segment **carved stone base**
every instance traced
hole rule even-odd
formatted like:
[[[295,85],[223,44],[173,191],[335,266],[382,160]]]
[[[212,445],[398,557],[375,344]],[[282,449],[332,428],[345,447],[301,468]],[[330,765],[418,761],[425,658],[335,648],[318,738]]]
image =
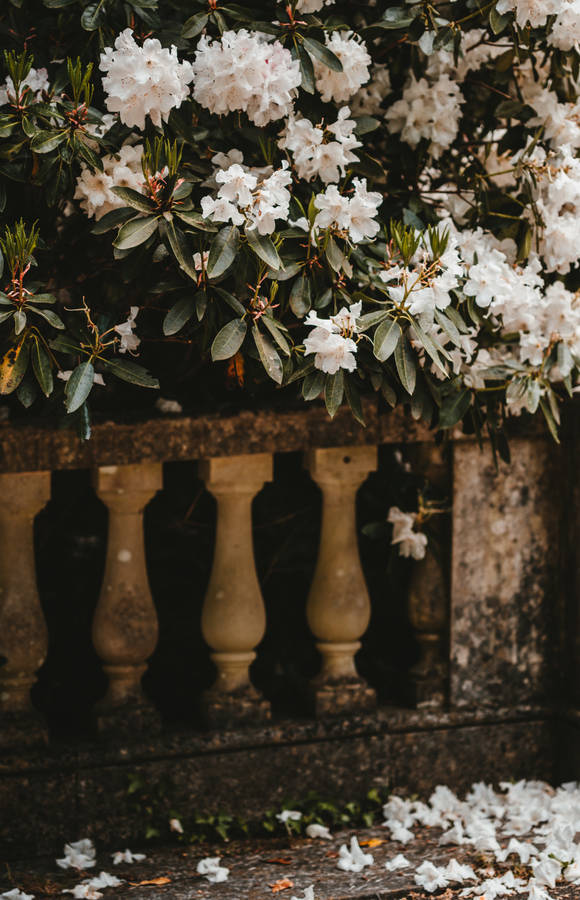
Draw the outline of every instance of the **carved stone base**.
[[[48,731],[43,717],[33,709],[30,713],[11,713],[7,712],[0,714],[0,750],[16,750],[20,748],[30,748],[41,747],[48,743]]]
[[[251,685],[250,686],[230,693],[226,693],[210,690],[206,691],[201,701],[202,715],[207,726],[211,728],[228,728],[242,724],[255,724],[271,720],[271,710],[269,702],[258,693]]]
[[[102,704],[95,706],[95,720],[98,733],[104,736],[113,735],[127,738],[137,735],[141,736],[160,733],[162,729],[161,716],[152,704],[145,701],[113,707]]]
[[[372,710],[376,705],[376,691],[361,679],[351,680],[342,679],[317,683],[316,678],[311,685],[311,696],[314,714],[318,717],[324,717],[336,715],[350,714]]]
[[[410,696],[409,699],[411,705],[418,709],[427,708],[444,708],[446,701],[446,688],[444,676],[438,672],[433,675],[425,677],[411,675],[411,681],[409,691]]]

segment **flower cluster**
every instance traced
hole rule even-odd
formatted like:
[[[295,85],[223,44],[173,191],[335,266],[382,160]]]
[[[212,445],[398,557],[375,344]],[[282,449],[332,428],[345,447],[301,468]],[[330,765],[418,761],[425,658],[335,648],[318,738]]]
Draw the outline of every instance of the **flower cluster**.
[[[36,100],[41,100],[43,92],[49,91],[49,83],[48,72],[46,68],[36,69],[32,67],[26,76],[20,84],[20,93],[31,93]],[[9,75],[0,87],[0,107],[12,102],[15,98],[15,93],[14,84],[12,79]]]
[[[167,120],[172,109],[179,108],[190,92],[188,86],[192,79],[192,66],[188,61],[179,62],[176,48],[163,48],[159,40],[154,38],[147,38],[141,47],[136,42],[131,29],[127,28],[117,36],[113,48],[106,48],[100,59],[100,70],[106,73],[102,81],[106,97],[106,106],[110,113],[118,113],[121,120],[126,126],[144,129],[147,115],[158,128]]]
[[[287,221],[291,196],[287,188],[293,179],[288,169],[288,163],[284,161],[280,169],[266,176],[262,173],[255,173],[237,163],[218,171],[215,176],[215,180],[219,186],[216,197],[206,196],[201,199],[201,206],[204,217],[214,222],[229,222],[238,226],[245,224],[250,230],[255,228],[260,235],[269,235],[273,233],[278,219]]]
[[[227,31],[217,40],[212,41],[205,35],[200,39],[193,63],[193,95],[196,101],[216,115],[223,115],[235,111],[243,111],[254,124],[262,126],[286,116],[291,112],[293,99],[301,82],[299,61],[293,59],[289,51],[277,41],[271,42],[265,34],[241,29],[237,32]]]
[[[444,74],[431,84],[425,77],[417,80],[413,74],[404,88],[402,98],[394,103],[387,110],[385,116],[389,130],[393,133],[401,133],[401,139],[414,148],[423,140],[427,141],[429,152],[433,158],[438,159],[446,149],[450,147],[457,134],[463,100],[460,87],[448,74]]]
[[[417,515],[413,513],[401,511],[398,507],[393,507],[389,510],[387,521],[393,525],[393,534],[391,544],[398,545],[400,555],[406,557],[411,557],[417,560],[424,559],[428,540],[426,534],[415,530]]]
[[[352,243],[356,244],[364,240],[374,238],[381,227],[374,217],[383,200],[381,193],[368,191],[366,179],[353,179],[352,185],[353,189],[351,197],[339,193],[336,185],[331,185],[323,192],[317,195],[314,202],[318,211],[314,223],[316,228],[325,229],[335,229],[347,233]]]
[[[313,331],[304,339],[305,354],[314,354],[314,363],[317,368],[326,373],[332,375],[337,373],[341,369],[351,372],[355,370],[357,345],[353,338],[358,334],[357,319],[361,315],[362,303],[352,304],[349,308],[344,307],[336,314],[327,319],[322,319],[313,311],[309,311],[305,324],[312,327]]]
[[[338,111],[337,121],[329,125],[315,125],[307,118],[290,115],[278,144],[280,148],[290,152],[299,178],[310,181],[317,177],[326,184],[338,182],[344,176],[349,165],[358,162],[358,157],[351,151],[363,145],[354,135],[355,121],[349,118],[350,110],[347,106]]]
[[[98,220],[111,210],[125,206],[124,201],[111,190],[115,187],[126,187],[142,192],[144,178],[141,165],[143,146],[126,144],[115,154],[107,154],[101,158],[102,170],[92,169],[86,164],[81,165],[81,172],[77,179],[74,198],[80,201],[80,205],[88,217],[93,217]]]
[[[316,61],[314,66],[316,86],[324,102],[330,102],[341,103],[349,100],[369,78],[369,68],[371,64],[371,58],[364,43],[357,38],[352,32],[343,32],[335,31],[330,35],[325,36],[326,45],[329,49],[339,60],[342,65],[342,71],[335,71],[322,62]]]

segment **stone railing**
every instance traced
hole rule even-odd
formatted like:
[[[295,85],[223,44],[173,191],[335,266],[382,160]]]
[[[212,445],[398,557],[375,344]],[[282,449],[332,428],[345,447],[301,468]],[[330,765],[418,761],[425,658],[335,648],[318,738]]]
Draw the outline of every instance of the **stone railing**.
[[[163,463],[196,460],[200,477],[217,502],[217,524],[211,572],[201,615],[201,629],[215,667],[215,683],[203,696],[204,717],[215,733],[237,727],[264,728],[252,743],[292,742],[271,721],[270,705],[251,682],[250,666],[268,626],[253,553],[252,502],[265,483],[272,481],[274,455],[301,451],[304,465],[322,495],[323,509],[317,560],[306,604],[306,618],[321,663],[310,689],[312,721],[355,716],[352,734],[471,728],[493,720],[540,722],[552,715],[564,683],[572,678],[577,606],[557,572],[573,570],[573,559],[562,564],[563,524],[562,484],[571,491],[576,455],[565,441],[563,451],[541,432],[513,436],[511,465],[496,468],[488,447],[456,435],[442,451],[425,428],[399,412],[382,412],[371,402],[366,407],[367,428],[360,428],[344,410],[332,422],[320,406],[306,409],[97,423],[90,441],[82,444],[72,432],[25,425],[0,424],[0,660],[0,743],[17,773],[22,748],[46,740],[45,726],[31,704],[30,693],[47,652],[47,631],[35,580],[34,522],[51,497],[51,472],[90,468],[95,492],[109,512],[106,560],[91,636],[109,687],[95,710],[98,726],[113,742],[159,731],[159,718],[142,692],[141,681],[157,642],[157,616],[149,585],[143,534],[143,511],[163,486]],[[452,502],[451,529],[441,531],[448,567],[430,552],[412,567],[407,610],[418,648],[418,660],[409,672],[409,710],[376,709],[376,692],[358,673],[355,658],[370,618],[370,603],[358,549],[355,513],[356,492],[378,465],[379,447],[405,444],[419,470],[444,487]],[[346,724],[298,733],[298,742],[344,737]],[[217,744],[209,745],[188,744],[191,754],[207,754]],[[417,757],[418,766],[431,764]]]

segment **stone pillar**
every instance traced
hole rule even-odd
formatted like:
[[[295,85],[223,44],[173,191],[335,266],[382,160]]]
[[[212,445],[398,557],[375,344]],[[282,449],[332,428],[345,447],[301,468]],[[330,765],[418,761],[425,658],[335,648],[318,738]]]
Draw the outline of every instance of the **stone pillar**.
[[[448,641],[449,609],[447,567],[447,539],[449,515],[433,515],[429,521],[429,543],[423,560],[414,561],[409,587],[408,602],[409,619],[414,630],[420,650],[420,658],[410,671],[410,698],[413,704],[419,708],[441,707],[446,703],[448,672]],[[409,447],[407,453],[414,473],[425,478],[434,495],[431,499],[444,501],[449,491],[449,468],[444,448],[435,445],[422,443]]]
[[[36,681],[36,672],[45,660],[48,643],[48,633],[37,590],[34,544],[34,519],[50,499],[50,472],[0,474],[0,656],[6,659],[0,667],[0,745],[30,744],[47,739],[45,730],[30,701],[30,690]]]
[[[95,490],[109,510],[107,554],[103,583],[92,626],[93,643],[109,680],[107,693],[97,706],[99,730],[123,727],[132,729],[142,726],[148,729],[157,724],[157,717],[142,692],[141,679],[147,667],[146,663],[156,647],[158,632],[157,617],[148,582],[143,529],[143,512],[146,505],[162,486],[162,468],[160,464],[138,464],[132,465],[101,467],[94,472]]]
[[[321,670],[312,686],[316,714],[340,714],[347,711],[357,711],[374,706],[376,693],[358,676],[354,658],[370,619],[370,601],[360,561],[356,528],[356,495],[359,488],[377,464],[377,448],[369,446],[347,448],[315,449],[308,453],[306,462],[311,476],[321,489],[323,497],[322,526],[317,563],[307,602],[307,619],[322,658]]]
[[[269,705],[254,688],[250,681],[249,668],[256,656],[255,648],[264,636],[266,624],[265,609],[255,566],[252,533],[252,501],[264,484],[273,478],[273,461],[270,453],[204,459],[200,464],[200,477],[217,501],[217,532],[212,569],[203,607],[201,625],[204,638],[212,650],[211,657],[217,668],[216,682],[204,697],[204,713],[212,725],[268,718],[270,713]]]
[[[451,704],[457,707],[508,707],[546,701],[552,690],[559,649],[557,621],[559,601],[556,579],[559,562],[559,478],[561,474],[557,447],[551,439],[543,438],[515,438],[510,441],[512,462],[495,467],[488,444],[481,450],[475,441],[456,441],[453,450],[453,517],[451,603]]]

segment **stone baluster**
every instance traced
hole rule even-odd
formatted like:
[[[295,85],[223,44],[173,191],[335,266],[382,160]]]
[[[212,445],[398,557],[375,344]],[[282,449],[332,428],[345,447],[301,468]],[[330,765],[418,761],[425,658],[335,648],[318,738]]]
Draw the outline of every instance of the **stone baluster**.
[[[444,561],[441,557],[442,548],[447,545],[448,515],[436,515],[430,519],[429,527],[431,536],[424,559],[413,562],[408,598],[408,615],[420,648],[420,658],[410,671],[410,690],[412,703],[420,708],[427,707],[442,707],[446,701],[448,673],[447,654],[447,634],[449,622],[449,593]],[[418,444],[407,451],[414,472],[425,477],[439,498],[443,499],[449,491],[449,468],[444,449],[433,444]]]
[[[224,724],[269,717],[269,705],[250,683],[249,668],[256,656],[255,648],[264,636],[266,624],[265,609],[255,567],[252,534],[252,501],[263,485],[273,477],[272,454],[260,453],[204,460],[200,464],[200,475],[208,489],[217,500],[217,531],[212,569],[203,607],[201,625],[204,638],[212,650],[211,657],[217,668],[216,681],[204,697],[204,712],[210,724]]]
[[[321,489],[323,496],[322,525],[317,563],[307,603],[307,617],[310,628],[317,640],[317,647],[322,657],[321,671],[312,684],[315,712],[322,715],[369,708],[375,704],[375,692],[358,676],[354,658],[370,619],[370,601],[359,557],[356,527],[356,495],[359,488],[377,464],[377,448],[369,446],[346,448],[316,449],[309,452],[306,463],[311,476]]]
[[[144,727],[148,729],[157,724],[157,716],[142,693],[141,680],[157,642],[158,632],[157,616],[149,588],[144,543],[143,510],[162,485],[162,468],[160,464],[138,464],[101,467],[94,472],[95,490],[109,510],[107,553],[102,587],[92,626],[93,643],[109,679],[107,693],[97,706],[99,729]]]
[[[34,519],[50,499],[50,472],[0,474],[0,657],[6,661],[0,667],[0,744],[6,745],[35,743],[46,738],[45,728],[30,701],[30,689],[34,685],[37,671],[45,660],[48,643],[48,633],[37,590],[34,545]]]

